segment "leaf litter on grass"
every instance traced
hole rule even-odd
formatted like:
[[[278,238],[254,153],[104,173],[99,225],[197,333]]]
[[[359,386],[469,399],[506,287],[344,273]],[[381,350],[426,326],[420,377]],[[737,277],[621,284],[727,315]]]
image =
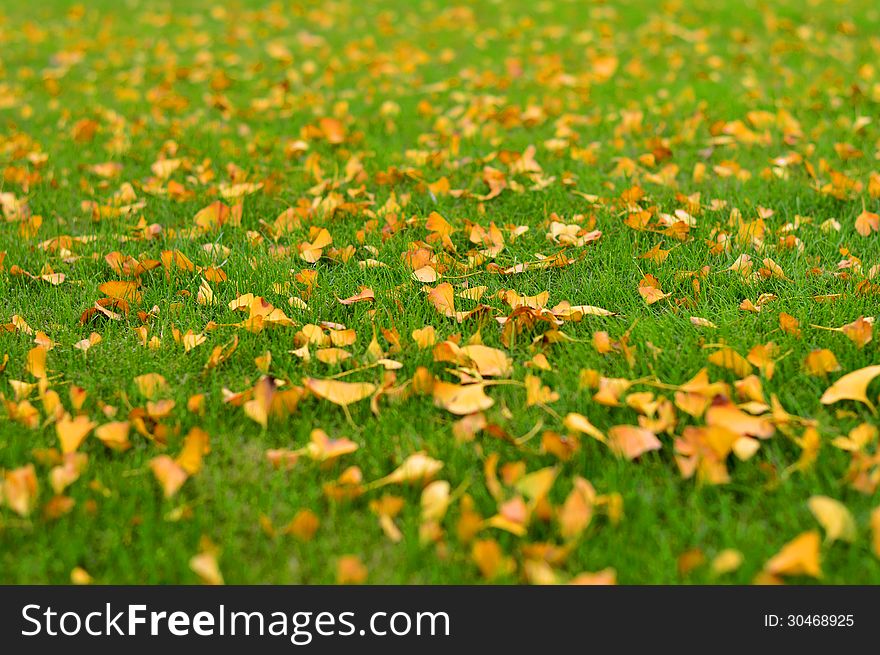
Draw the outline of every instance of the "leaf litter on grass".
[[[255,440],[313,416],[308,441],[264,449],[267,469],[308,477],[322,496],[278,531],[268,516],[252,517],[268,540],[288,533],[309,544],[329,513],[376,516],[379,540],[416,542],[440,562],[452,559],[486,580],[600,585],[631,578],[625,564],[582,571],[568,561],[600,533],[615,534],[628,520],[623,488],[595,488],[579,464],[653,468],[684,490],[768,480],[768,486],[821,469],[839,480],[834,498],[818,492],[797,500],[826,533],[804,520],[800,534],[780,535],[773,555],[724,542],[707,557],[700,547],[680,548],[676,574],[730,575],[746,566],[758,583],[822,576],[821,554],[851,542],[878,548],[878,513],[854,515],[840,498],[874,494],[880,481],[876,420],[879,367],[871,310],[880,294],[878,126],[872,118],[880,99],[868,25],[795,23],[764,7],[758,32],[693,19],[677,7],[656,8],[629,38],[621,12],[596,4],[576,26],[540,11],[522,23],[507,5],[484,17],[467,6],[441,8],[397,26],[385,13],[374,17],[382,45],[348,22],[349,2],[288,14],[278,3],[255,10],[210,5],[197,22],[189,9],[143,11],[145,23],[176,36],[157,43],[114,24],[100,37],[87,36],[98,10],[49,8],[40,26],[15,15],[8,40],[19,54],[0,73],[0,110],[4,110],[1,277],[11,308],[3,323],[2,399],[10,441],[55,432],[55,444],[5,450],[0,505],[35,531],[75,511],[77,486],[96,492],[76,521],[91,521],[104,499],[151,475],[173,523],[207,511],[186,488],[210,468],[236,466],[211,452],[234,432]],[[366,478],[363,470],[393,416],[445,430],[380,458],[387,468]],[[238,554],[205,536],[185,564],[204,583],[221,584]],[[139,356],[118,360],[126,390],[89,385],[89,361],[133,347]],[[370,552],[331,557],[339,583],[369,582],[376,566]],[[742,95],[727,107],[705,102],[698,85],[736,79]],[[639,334],[649,324],[673,326],[689,352],[665,350]],[[808,403],[782,404],[800,374],[817,378],[824,389]],[[473,43],[467,51],[425,48],[424,37],[456,30]],[[443,461],[457,457],[437,434],[480,465],[469,471]],[[125,476],[104,477],[102,466],[116,460],[133,462]],[[845,323],[819,325],[831,307],[845,307]],[[820,80],[814,70],[828,56],[840,66]],[[172,361],[192,362],[197,374],[174,375]],[[69,577],[88,583],[91,572],[76,566]],[[597,282],[603,266],[616,266],[614,279]],[[414,512],[417,530],[401,530],[401,520]],[[51,205],[58,188],[74,203]],[[771,52],[772,76],[760,58]]]

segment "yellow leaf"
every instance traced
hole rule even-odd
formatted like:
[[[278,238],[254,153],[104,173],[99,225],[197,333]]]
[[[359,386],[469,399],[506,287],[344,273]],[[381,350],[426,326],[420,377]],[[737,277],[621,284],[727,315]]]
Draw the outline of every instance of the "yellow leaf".
[[[540,378],[529,374],[524,377],[524,383],[526,390],[526,406],[531,407],[535,405],[545,404],[555,402],[560,398],[559,394],[551,389],[550,387],[542,384]]]
[[[71,571],[70,576],[70,580],[73,585],[87,585],[93,583],[93,578],[86,570],[81,567],[74,567]]]
[[[140,303],[142,296],[138,290],[139,282],[135,281],[109,281],[99,285],[98,289],[107,296],[122,300]]]
[[[702,317],[692,316],[689,321],[694,325],[698,327],[704,327],[708,328],[717,329],[717,325],[711,321]]]
[[[663,293],[661,289],[659,280],[651,274],[646,274],[639,283],[638,289],[639,293],[648,305],[655,303],[670,296],[672,293]]]
[[[28,352],[26,367],[28,372],[35,378],[47,378],[46,364],[47,350],[44,346],[36,346]]]
[[[494,400],[485,393],[483,384],[458,385],[442,381],[438,381],[434,383],[432,392],[435,405],[457,415],[465,415],[485,410],[493,406]]]
[[[726,549],[717,554],[711,563],[711,568],[714,575],[719,576],[735,571],[741,566],[744,558],[740,551],[733,549]]]
[[[95,436],[106,446],[111,449],[119,452],[123,452],[131,447],[128,437],[130,425],[127,421],[119,421],[117,422],[111,422],[100,426],[95,429]]]
[[[91,421],[87,416],[78,416],[72,419],[69,414],[65,414],[56,424],[56,432],[61,445],[61,449],[63,454],[75,452],[96,424]]]
[[[825,376],[829,373],[837,371],[841,368],[833,352],[827,349],[812,350],[807,356],[804,363],[805,368],[810,375],[819,376]]]
[[[141,395],[148,399],[154,399],[160,394],[168,393],[169,389],[168,384],[163,376],[157,373],[149,373],[134,378],[134,381]]]
[[[306,451],[310,458],[316,461],[322,462],[337,458],[346,454],[352,453],[358,449],[358,444],[346,438],[332,439],[322,430],[318,429],[311,430],[310,442],[306,448]]]
[[[799,337],[801,333],[798,320],[791,315],[784,312],[779,313],[779,321],[780,329],[785,332],[794,336]]]
[[[421,516],[422,522],[442,520],[445,515],[451,501],[450,494],[451,487],[448,481],[442,480],[430,482],[423,490],[420,498]]]
[[[619,425],[611,428],[608,434],[610,447],[613,451],[629,460],[633,460],[646,452],[660,449],[663,445],[652,432],[643,428],[629,425]]]
[[[195,334],[190,330],[185,334],[183,335],[182,340],[184,347],[184,351],[188,353],[189,352],[206,341],[206,336],[203,334]]]
[[[306,542],[311,540],[316,532],[320,525],[320,521],[317,515],[310,510],[301,508],[287,526],[281,531],[285,534],[289,534],[302,541]]]
[[[204,367],[204,370],[208,370],[216,367],[227,360],[228,360],[238,347],[239,338],[236,334],[231,341],[226,344],[214,347]]]
[[[342,585],[362,584],[366,581],[368,574],[368,570],[359,557],[352,555],[347,555],[339,558],[337,564],[337,570],[336,583]]]
[[[376,488],[392,484],[427,482],[443,467],[443,462],[433,459],[423,452],[418,452],[411,455],[396,469],[388,475],[370,484],[370,488]]]
[[[481,376],[509,376],[512,370],[512,361],[503,351],[480,344],[466,345],[459,350],[468,358],[475,367]]]
[[[360,302],[369,301],[371,302],[375,300],[375,293],[370,287],[361,287],[359,293],[348,298],[344,299],[338,299],[338,302],[344,305],[349,305]]]
[[[224,581],[217,559],[216,553],[212,552],[202,552],[191,558],[189,562],[190,569],[199,576],[203,584],[210,585],[223,585]]]
[[[570,430],[583,433],[588,435],[603,443],[607,442],[604,434],[597,428],[584,416],[578,413],[568,413],[564,420],[563,425]]]
[[[864,237],[870,236],[871,232],[876,232],[880,231],[880,214],[864,211],[855,219],[855,225],[857,232]]]
[[[437,281],[440,277],[440,275],[432,266],[426,265],[414,270],[412,274],[413,279],[420,282],[427,283],[432,283]]]
[[[555,481],[558,471],[556,467],[547,467],[526,475],[519,479],[514,485],[517,490],[525,496],[533,501],[537,501],[546,498]]]
[[[30,514],[35,506],[39,487],[33,464],[28,465],[5,472],[0,497],[11,510],[24,517]]]
[[[316,354],[316,358],[323,363],[330,365],[335,365],[351,357],[351,354],[346,350],[339,348],[332,347],[318,350]]]
[[[448,317],[454,317],[456,314],[454,306],[454,294],[452,285],[448,283],[443,283],[428,292],[428,298],[437,310],[442,314]]]
[[[853,400],[865,403],[874,411],[874,407],[867,395],[867,388],[871,381],[880,374],[880,365],[875,365],[856,370],[841,377],[825,391],[821,399],[822,404],[832,404],[841,400]]]
[[[503,575],[511,573],[515,568],[515,564],[512,558],[505,556],[498,542],[494,540],[476,540],[472,546],[471,557],[479,569],[484,578],[491,580]]]
[[[825,531],[827,541],[843,540],[850,543],[856,540],[857,533],[856,524],[849,510],[840,501],[821,495],[814,495],[808,501],[808,508]]]
[[[246,415],[266,429],[268,424],[268,418],[275,392],[275,387],[272,378],[263,375],[253,387],[253,397],[245,402],[242,407]]]
[[[187,472],[168,455],[161,455],[154,458],[150,461],[150,466],[154,475],[162,487],[165,498],[171,498],[177,493],[188,478]]]
[[[374,384],[361,382],[351,383],[336,380],[326,379],[305,378],[303,383],[315,396],[344,407],[348,405],[362,400],[373,394],[376,388]]]
[[[738,377],[745,377],[752,373],[753,369],[752,364],[738,353],[730,348],[721,348],[708,357],[708,361],[718,366],[732,370]]]
[[[578,536],[591,522],[596,494],[592,485],[585,479],[577,476],[574,480],[574,486],[559,511],[558,518],[560,529],[560,534],[567,539]]]
[[[761,438],[768,438],[774,434],[775,429],[770,421],[749,414],[741,410],[735,404],[728,403],[712,405],[706,412],[706,423],[710,426],[720,426],[740,435],[748,435]]]
[[[617,575],[615,568],[607,568],[597,572],[583,572],[570,579],[568,584],[573,585],[616,585]]]
[[[765,564],[764,570],[771,575],[782,576],[794,576],[805,575],[817,578],[821,577],[820,556],[820,535],[818,531],[812,530],[801,534],[783,546],[781,550]]]
[[[176,462],[188,475],[194,475],[200,471],[202,464],[202,457],[210,451],[208,443],[209,439],[209,435],[203,430],[197,427],[192,427],[185,438],[183,448],[176,458]]]
[[[214,293],[207,280],[202,278],[200,286],[197,293],[197,302],[201,305],[211,305],[215,304],[215,298]]]
[[[414,341],[420,349],[424,349],[429,348],[436,343],[436,332],[434,326],[427,326],[423,328],[414,330],[411,335]]]

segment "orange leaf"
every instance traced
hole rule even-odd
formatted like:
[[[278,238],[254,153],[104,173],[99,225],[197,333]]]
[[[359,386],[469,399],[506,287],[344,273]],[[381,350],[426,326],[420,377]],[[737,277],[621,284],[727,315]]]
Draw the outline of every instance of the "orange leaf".
[[[65,414],[56,424],[56,432],[60,442],[62,453],[70,453],[76,451],[80,445],[96,425],[86,416],[78,416],[72,419],[69,414]]]
[[[110,297],[132,302],[140,303],[142,299],[142,295],[138,290],[139,282],[135,281],[109,281],[99,285],[98,290]]]
[[[10,509],[23,517],[29,515],[35,507],[39,487],[33,464],[28,465],[5,472],[0,497]]]
[[[375,300],[375,293],[370,287],[362,286],[358,294],[352,296],[345,299],[337,299],[342,305],[350,305],[359,302],[369,301],[371,302]]]
[[[118,422],[111,422],[100,426],[95,429],[95,436],[106,446],[111,449],[119,452],[123,452],[131,447],[128,437],[130,425],[127,421],[120,421]]]
[[[329,379],[305,378],[303,383],[315,396],[344,407],[364,399],[373,394],[376,388],[374,384],[361,382],[351,383]]]
[[[872,232],[876,232],[880,231],[880,214],[864,211],[855,219],[855,227],[857,231],[861,236],[865,237],[869,236]]]
[[[192,427],[185,438],[183,449],[178,455],[175,462],[189,475],[194,475],[200,471],[202,464],[202,457],[210,451],[208,443],[209,439],[209,435],[203,430],[197,427]]]
[[[812,350],[807,356],[804,363],[808,373],[815,376],[825,376],[829,373],[837,371],[841,368],[833,352],[827,349]]]
[[[436,381],[432,391],[435,405],[457,415],[467,415],[493,407],[494,402],[492,398],[485,394],[483,384],[458,385],[442,381]]]
[[[822,576],[819,559],[820,535],[818,531],[814,530],[803,533],[783,546],[781,550],[765,564],[764,570],[772,575],[783,576],[792,576],[805,575],[817,578]]]
[[[610,447],[613,451],[629,460],[637,458],[647,452],[660,449],[662,444],[653,433],[643,428],[627,425],[619,425],[611,428],[608,433]]]

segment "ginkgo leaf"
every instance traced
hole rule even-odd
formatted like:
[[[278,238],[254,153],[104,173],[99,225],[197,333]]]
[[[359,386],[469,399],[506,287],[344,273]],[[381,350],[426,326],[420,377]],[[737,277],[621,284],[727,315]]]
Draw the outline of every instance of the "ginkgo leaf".
[[[98,288],[101,292],[108,296],[122,300],[139,303],[142,299],[142,293],[138,290],[139,284],[137,281],[127,280],[129,281],[109,281],[101,284]]]
[[[130,426],[129,421],[117,421],[104,424],[95,429],[95,436],[106,446],[111,449],[119,452],[123,452],[132,446],[128,438]]]
[[[367,568],[363,563],[360,558],[354,555],[347,555],[339,558],[337,564],[336,583],[340,585],[344,585],[363,584],[367,579],[369,572]]]
[[[209,436],[203,429],[194,426],[187,434],[184,440],[183,448],[175,460],[178,465],[189,475],[195,475],[201,470],[203,457],[210,451],[209,444]]]
[[[481,376],[498,376],[502,377],[510,375],[512,368],[512,360],[507,354],[500,350],[480,344],[461,346],[461,352],[472,362]]]
[[[824,529],[828,541],[840,540],[850,542],[856,541],[857,532],[855,521],[848,509],[840,502],[827,496],[815,495],[808,500],[808,506],[811,512]]]
[[[303,509],[298,511],[288,524],[283,530],[283,534],[288,534],[293,536],[301,541],[306,542],[312,539],[320,526],[320,518],[313,512],[307,509]]]
[[[346,438],[331,439],[323,430],[317,429],[311,431],[310,442],[306,447],[306,451],[310,458],[316,461],[322,462],[337,458],[350,453],[354,452],[359,448],[358,444]]]
[[[338,300],[339,303],[345,305],[351,305],[355,303],[375,300],[375,292],[370,287],[361,287],[359,293],[347,298]]]
[[[543,499],[547,496],[555,481],[559,470],[555,467],[548,467],[528,474],[517,480],[515,487],[518,491],[531,500],[536,501]]]
[[[189,562],[190,569],[199,577],[203,584],[212,585],[223,585],[224,581],[215,552],[202,552],[191,558]]]
[[[437,310],[445,316],[451,317],[455,317],[454,296],[452,285],[448,283],[443,283],[428,292],[428,298]]]
[[[436,480],[426,485],[423,490],[420,498],[421,516],[421,521],[439,521],[444,517],[451,502],[451,485],[446,480]]]
[[[149,373],[135,377],[134,381],[141,395],[148,399],[153,399],[160,395],[167,393],[170,388],[165,378],[161,374],[155,373]]]
[[[592,485],[585,479],[581,477],[575,477],[573,488],[558,512],[558,519],[560,526],[560,532],[563,537],[570,538],[577,536],[585,530],[592,520],[596,498],[596,492]]]
[[[390,474],[370,484],[370,488],[375,488],[393,484],[401,484],[427,482],[443,468],[443,462],[433,459],[423,452],[417,452],[407,457],[403,463]]]
[[[753,369],[752,364],[745,358],[731,348],[721,348],[710,355],[708,359],[709,362],[718,366],[732,370],[737,376],[744,377],[752,373]]]
[[[643,428],[627,425],[619,425],[611,428],[608,433],[608,442],[612,450],[627,459],[632,460],[647,452],[661,449],[662,444],[652,432]]]
[[[432,347],[436,342],[436,332],[434,326],[427,326],[423,328],[413,330],[412,335],[411,333],[412,338],[420,349],[424,349]]]
[[[424,283],[432,283],[437,281],[442,276],[432,267],[426,265],[413,271],[412,276],[415,280]]]
[[[828,373],[839,371],[841,368],[836,357],[833,352],[827,349],[812,350],[807,356],[804,363],[806,369],[811,375],[818,376],[827,376]]]
[[[90,420],[87,416],[78,416],[72,419],[69,415],[65,415],[56,424],[56,431],[61,447],[62,453],[71,453],[77,450],[96,424]]]
[[[29,515],[35,507],[39,490],[39,485],[33,464],[28,465],[5,472],[2,481],[0,499],[13,511],[23,517]]]
[[[37,378],[45,378],[47,374],[46,366],[47,350],[44,346],[37,346],[28,352],[26,365],[28,373]]]
[[[639,293],[648,305],[653,304],[670,296],[670,293],[663,293],[661,289],[659,280],[651,274],[646,274],[639,283],[638,288]]]
[[[188,477],[187,471],[168,455],[161,455],[154,458],[150,461],[150,466],[152,471],[162,488],[165,498],[171,498],[177,493],[186,481]]]
[[[872,232],[876,232],[880,231],[880,216],[876,213],[864,211],[855,219],[855,227],[857,231],[861,236],[865,237],[869,236]]]
[[[820,535],[818,531],[812,530],[801,534],[783,546],[781,550],[765,564],[764,570],[773,575],[784,576],[795,576],[804,575],[819,578],[822,574],[820,564]]]
[[[601,442],[606,443],[606,436],[599,430],[583,415],[576,413],[569,413],[564,420],[565,427],[574,431],[586,434]]]
[[[874,406],[867,396],[867,387],[875,377],[880,376],[880,365],[875,365],[856,370],[841,377],[825,391],[821,398],[821,404],[832,404],[841,400],[853,400],[867,404],[873,410]]]
[[[434,382],[432,393],[435,405],[457,415],[465,415],[485,410],[493,406],[494,400],[485,393],[483,384],[458,385],[442,381]]]
[[[303,385],[318,397],[341,406],[346,406],[364,399],[372,395],[376,389],[374,384],[361,382],[353,383],[329,379],[307,378],[303,380]]]

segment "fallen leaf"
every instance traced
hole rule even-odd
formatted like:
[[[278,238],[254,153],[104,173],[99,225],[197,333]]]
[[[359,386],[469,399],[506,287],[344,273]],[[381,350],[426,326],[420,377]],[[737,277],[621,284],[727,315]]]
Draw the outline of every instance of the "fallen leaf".
[[[826,496],[814,495],[808,501],[808,506],[811,512],[826,532],[826,541],[833,541],[840,540],[850,542],[856,541],[857,533],[855,521],[846,506],[836,500]]]
[[[350,383],[337,380],[307,378],[303,380],[303,385],[316,396],[333,403],[344,407],[364,399],[373,394],[376,389],[375,385],[361,382],[355,383]]]
[[[821,577],[820,558],[820,535],[818,531],[812,530],[801,534],[783,546],[781,550],[765,564],[764,570],[771,575],[784,576],[797,576],[804,575],[816,578]]]
[[[874,407],[867,395],[867,388],[871,381],[880,374],[880,365],[875,365],[856,370],[841,377],[825,391],[821,399],[822,404],[832,404],[841,400],[852,400],[864,403],[874,411]]]

